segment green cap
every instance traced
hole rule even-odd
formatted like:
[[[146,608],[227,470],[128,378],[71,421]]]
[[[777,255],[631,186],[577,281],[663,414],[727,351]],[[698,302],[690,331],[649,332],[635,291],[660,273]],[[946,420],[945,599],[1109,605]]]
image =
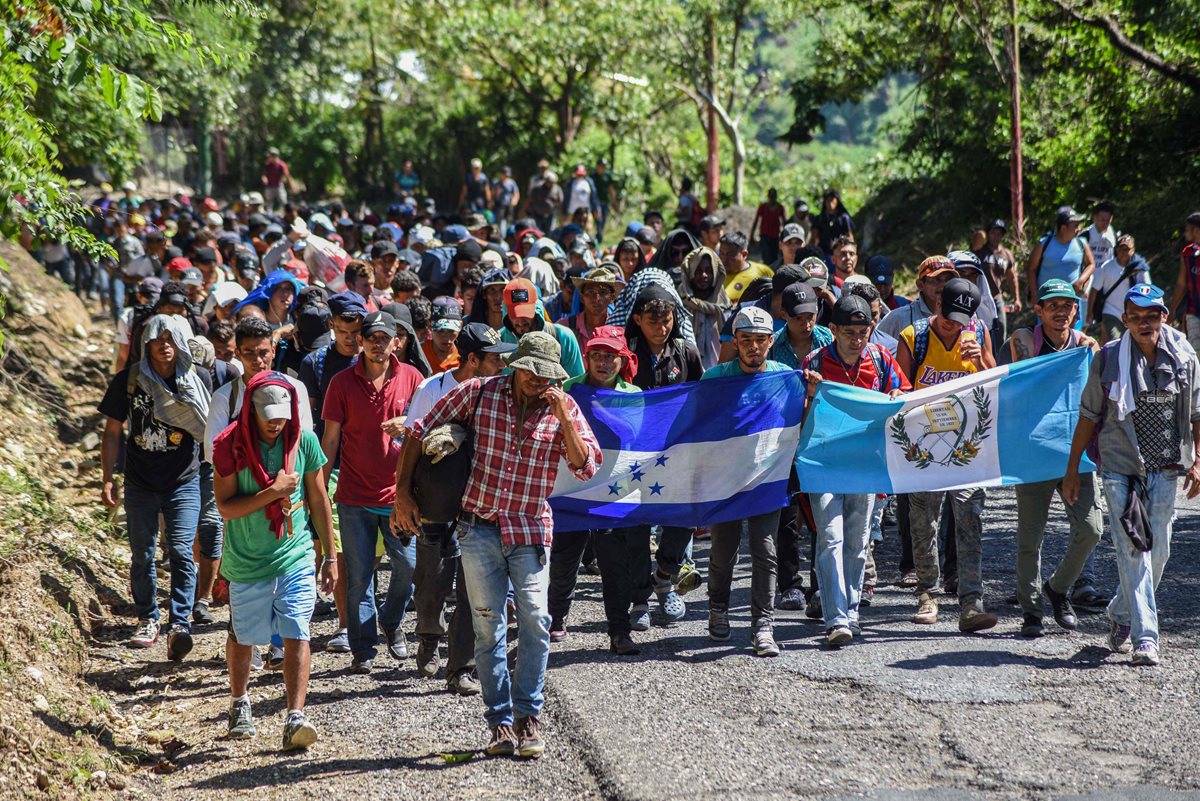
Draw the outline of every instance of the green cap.
[[[561,350],[559,343],[553,336],[543,331],[532,331],[521,337],[516,350],[508,357],[507,363],[509,368],[528,370],[542,378],[564,380],[570,377],[560,364]]]
[[[1051,279],[1040,285],[1038,293],[1038,301],[1042,302],[1052,298],[1068,298],[1074,300],[1078,298],[1072,285],[1066,281],[1061,279]]]

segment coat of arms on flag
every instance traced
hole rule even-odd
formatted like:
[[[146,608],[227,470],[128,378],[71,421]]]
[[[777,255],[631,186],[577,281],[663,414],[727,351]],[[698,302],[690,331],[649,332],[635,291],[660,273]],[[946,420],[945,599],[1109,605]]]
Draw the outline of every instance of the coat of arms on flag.
[[[976,387],[970,392],[970,406],[956,393],[898,413],[892,417],[889,424],[891,441],[903,450],[905,460],[922,470],[934,464],[950,467],[967,465],[978,455],[992,428],[991,397],[983,387]]]

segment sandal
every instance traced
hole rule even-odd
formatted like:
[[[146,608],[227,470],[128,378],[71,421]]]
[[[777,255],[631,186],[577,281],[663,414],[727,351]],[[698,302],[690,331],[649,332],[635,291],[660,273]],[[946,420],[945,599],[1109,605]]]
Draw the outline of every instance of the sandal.
[[[1106,608],[1110,600],[1108,597],[1100,593],[1093,587],[1089,585],[1077,589],[1072,595],[1071,600],[1073,604],[1079,607],[1090,609],[1102,609]]]

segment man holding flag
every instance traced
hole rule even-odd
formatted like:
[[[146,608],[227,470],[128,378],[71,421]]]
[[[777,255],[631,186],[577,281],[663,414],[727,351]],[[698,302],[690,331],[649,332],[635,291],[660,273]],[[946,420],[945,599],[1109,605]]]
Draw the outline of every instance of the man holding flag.
[[[866,567],[873,494],[810,493],[809,497],[816,526],[816,566],[828,646],[839,647],[861,632],[858,621],[860,595]],[[815,394],[817,383],[826,380],[886,393],[893,398],[912,388],[889,351],[868,341],[873,329],[871,305],[861,296],[846,294],[833,307],[831,328],[834,343],[821,347],[809,354],[804,363],[809,399]]]

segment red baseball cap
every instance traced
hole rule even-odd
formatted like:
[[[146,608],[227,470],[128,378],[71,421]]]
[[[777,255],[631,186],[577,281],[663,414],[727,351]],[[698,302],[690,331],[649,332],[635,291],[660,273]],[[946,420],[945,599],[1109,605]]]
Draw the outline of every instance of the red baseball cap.
[[[180,256],[172,259],[168,262],[165,269],[169,273],[181,273],[193,267],[192,262],[184,257]]]
[[[538,301],[538,292],[535,286],[527,279],[517,277],[506,284],[503,291],[503,300],[505,309],[509,317],[513,319],[522,319],[533,318],[536,314],[536,305]]]
[[[630,351],[622,326],[606,325],[593,329],[592,334],[585,347],[585,354],[595,350],[603,350],[623,357],[624,361],[620,373],[620,378],[631,383],[638,370],[638,358]]]

